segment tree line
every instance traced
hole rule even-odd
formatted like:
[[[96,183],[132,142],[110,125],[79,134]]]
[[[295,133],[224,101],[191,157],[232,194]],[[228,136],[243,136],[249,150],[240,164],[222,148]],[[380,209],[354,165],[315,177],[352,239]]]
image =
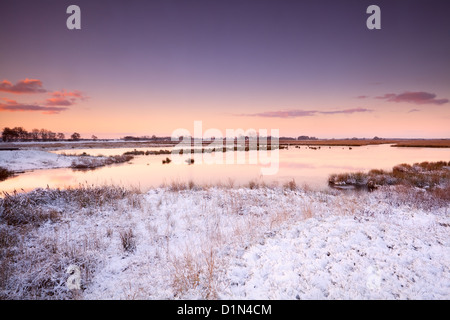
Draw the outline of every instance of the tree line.
[[[2,129],[2,135],[1,137],[3,142],[22,141],[57,141],[66,140],[65,134],[60,132],[56,133],[46,129],[33,129],[29,132],[22,127],[16,127],[12,128],[6,127]],[[81,135],[76,132],[70,136],[70,140],[81,140]]]

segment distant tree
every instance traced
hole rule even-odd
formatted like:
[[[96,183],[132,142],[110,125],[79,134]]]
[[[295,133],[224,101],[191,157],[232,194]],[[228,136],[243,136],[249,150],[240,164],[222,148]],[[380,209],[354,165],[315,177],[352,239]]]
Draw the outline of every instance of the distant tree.
[[[28,136],[28,132],[22,127],[16,127],[13,129],[16,133],[18,141],[19,140],[27,140]]]
[[[48,133],[49,131],[45,129],[41,129],[40,132],[41,139],[45,141],[48,140]]]
[[[28,132],[21,127],[16,127],[12,129],[8,127],[5,127],[2,132],[2,140],[6,142],[7,141],[11,141],[26,140],[28,137]]]
[[[296,139],[299,140],[318,140],[318,138],[317,137],[313,137],[307,136],[301,135],[303,136],[300,136]]]
[[[46,129],[33,129],[30,133],[22,127],[15,127],[13,128],[5,127],[2,132],[2,141],[29,141],[33,140],[35,141],[39,140],[46,141],[50,141],[63,140],[65,137],[63,133],[56,133]]]
[[[92,140],[96,141],[98,138],[97,136],[93,135],[91,137]]]
[[[38,140],[40,137],[40,130],[38,129],[33,129],[30,135],[30,138],[33,140]]]
[[[283,137],[279,137],[279,140],[295,140],[295,138],[291,137],[285,137],[281,136]]]
[[[5,127],[2,132],[2,139],[5,143],[6,142],[14,140],[15,136],[15,131],[8,127]]]
[[[51,131],[48,131],[48,140],[51,141],[55,141],[57,137],[57,134]]]
[[[81,136],[79,133],[76,132],[71,135],[71,139],[75,141],[80,140]]]

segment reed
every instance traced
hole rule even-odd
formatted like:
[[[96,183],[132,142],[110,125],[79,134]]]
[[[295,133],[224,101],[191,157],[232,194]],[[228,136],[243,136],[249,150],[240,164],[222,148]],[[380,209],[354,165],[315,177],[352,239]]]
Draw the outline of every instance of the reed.
[[[369,191],[384,185],[399,185],[416,187],[428,189],[432,189],[438,187],[447,185],[450,180],[450,162],[441,161],[429,162],[415,163],[412,165],[404,163],[394,166],[392,170],[388,171],[377,169],[373,169],[366,173],[362,172],[334,174],[330,175],[329,180],[329,185],[336,187],[348,186],[361,187],[368,187]]]

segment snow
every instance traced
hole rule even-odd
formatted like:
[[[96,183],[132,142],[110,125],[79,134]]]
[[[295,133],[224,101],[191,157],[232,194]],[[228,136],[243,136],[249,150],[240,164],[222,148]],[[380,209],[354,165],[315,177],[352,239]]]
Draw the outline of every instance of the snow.
[[[96,143],[100,144],[106,142],[116,142],[120,143],[125,141],[122,139],[100,139],[96,140],[75,140],[53,141],[24,141],[4,142],[0,142],[0,147],[5,146],[21,147],[24,146],[26,147],[36,145],[45,145],[64,144],[69,146],[73,145],[77,146],[76,145],[88,143]]]
[[[156,188],[144,194],[133,194],[115,203],[99,207],[77,207],[72,204],[57,202],[50,204],[62,212],[61,221],[45,223],[24,236],[24,246],[39,257],[34,266],[44,271],[53,259],[47,244],[57,244],[59,254],[74,251],[75,260],[58,260],[62,266],[82,263],[82,299],[388,299],[439,299],[446,300],[450,298],[449,205],[428,209],[392,200],[381,189],[371,193],[324,191],[286,190],[282,188],[235,189],[229,188],[214,188],[186,190],[175,192],[165,188]],[[17,272],[15,286],[26,285],[29,261],[18,259],[13,267]],[[132,229],[137,249],[126,253],[121,244],[120,231]],[[11,298],[17,298],[18,293],[11,289],[2,293]],[[67,292],[63,291],[52,298],[67,298]],[[68,275],[52,275],[64,282]],[[89,265],[89,278],[85,272]]]
[[[28,149],[26,150],[0,151],[0,166],[14,172],[20,172],[29,170],[46,169],[61,168],[70,167],[73,162],[78,162],[81,160],[94,157],[88,156],[84,157],[61,155],[54,153],[45,151]]]
[[[66,167],[70,167],[73,161],[79,157],[58,155],[57,154],[38,150],[16,150],[14,151],[0,151],[0,167],[3,167],[11,171],[21,171],[39,169],[45,169]]]
[[[405,225],[403,220],[393,216],[388,219],[371,218],[362,221],[353,217],[328,217],[323,219],[313,219],[295,224],[268,241],[263,245],[256,244],[242,257],[238,272],[231,269],[230,278],[235,274],[248,274],[244,285],[236,286],[232,291],[232,299],[448,299],[450,292],[450,276],[449,272],[450,260],[448,242],[438,243],[444,228],[438,226],[432,227],[426,232],[417,234],[418,228],[413,224]],[[434,220],[433,216],[420,214],[420,218],[429,223]]]

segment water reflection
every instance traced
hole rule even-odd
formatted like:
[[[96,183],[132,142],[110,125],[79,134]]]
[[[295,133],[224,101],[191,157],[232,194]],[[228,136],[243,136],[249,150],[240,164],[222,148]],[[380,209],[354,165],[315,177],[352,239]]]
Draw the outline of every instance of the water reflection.
[[[152,187],[156,187],[174,182],[185,182],[192,181],[198,184],[207,184],[212,185],[220,183],[227,185],[232,180],[235,186],[242,185],[247,185],[249,181],[254,180],[268,184],[275,183],[281,184],[294,179],[297,185],[307,184],[314,189],[326,189],[329,174],[353,171],[367,171],[371,169],[379,169],[390,170],[395,165],[402,163],[411,163],[426,161],[450,160],[450,149],[444,148],[398,148],[387,145],[375,145],[373,146],[353,147],[350,151],[349,147],[323,147],[319,149],[310,149],[306,147],[279,150],[279,169],[277,174],[272,176],[261,176],[261,165],[249,164],[251,153],[245,152],[245,164],[217,164],[195,163],[191,165],[184,163],[178,165],[174,163],[162,164],[167,155],[159,155],[137,156],[129,163],[108,166],[88,171],[75,171],[69,168],[58,169],[40,170],[25,173],[0,182],[0,191],[28,191],[38,187],[64,188],[77,186],[81,184],[118,184],[124,186],[140,187],[144,191]],[[57,153],[76,154],[86,153],[92,155],[115,155],[134,150],[134,148],[119,148],[115,149],[73,149],[56,151]],[[150,150],[171,149],[167,148],[135,148],[139,150]],[[239,156],[239,151],[234,153],[235,159]]]

